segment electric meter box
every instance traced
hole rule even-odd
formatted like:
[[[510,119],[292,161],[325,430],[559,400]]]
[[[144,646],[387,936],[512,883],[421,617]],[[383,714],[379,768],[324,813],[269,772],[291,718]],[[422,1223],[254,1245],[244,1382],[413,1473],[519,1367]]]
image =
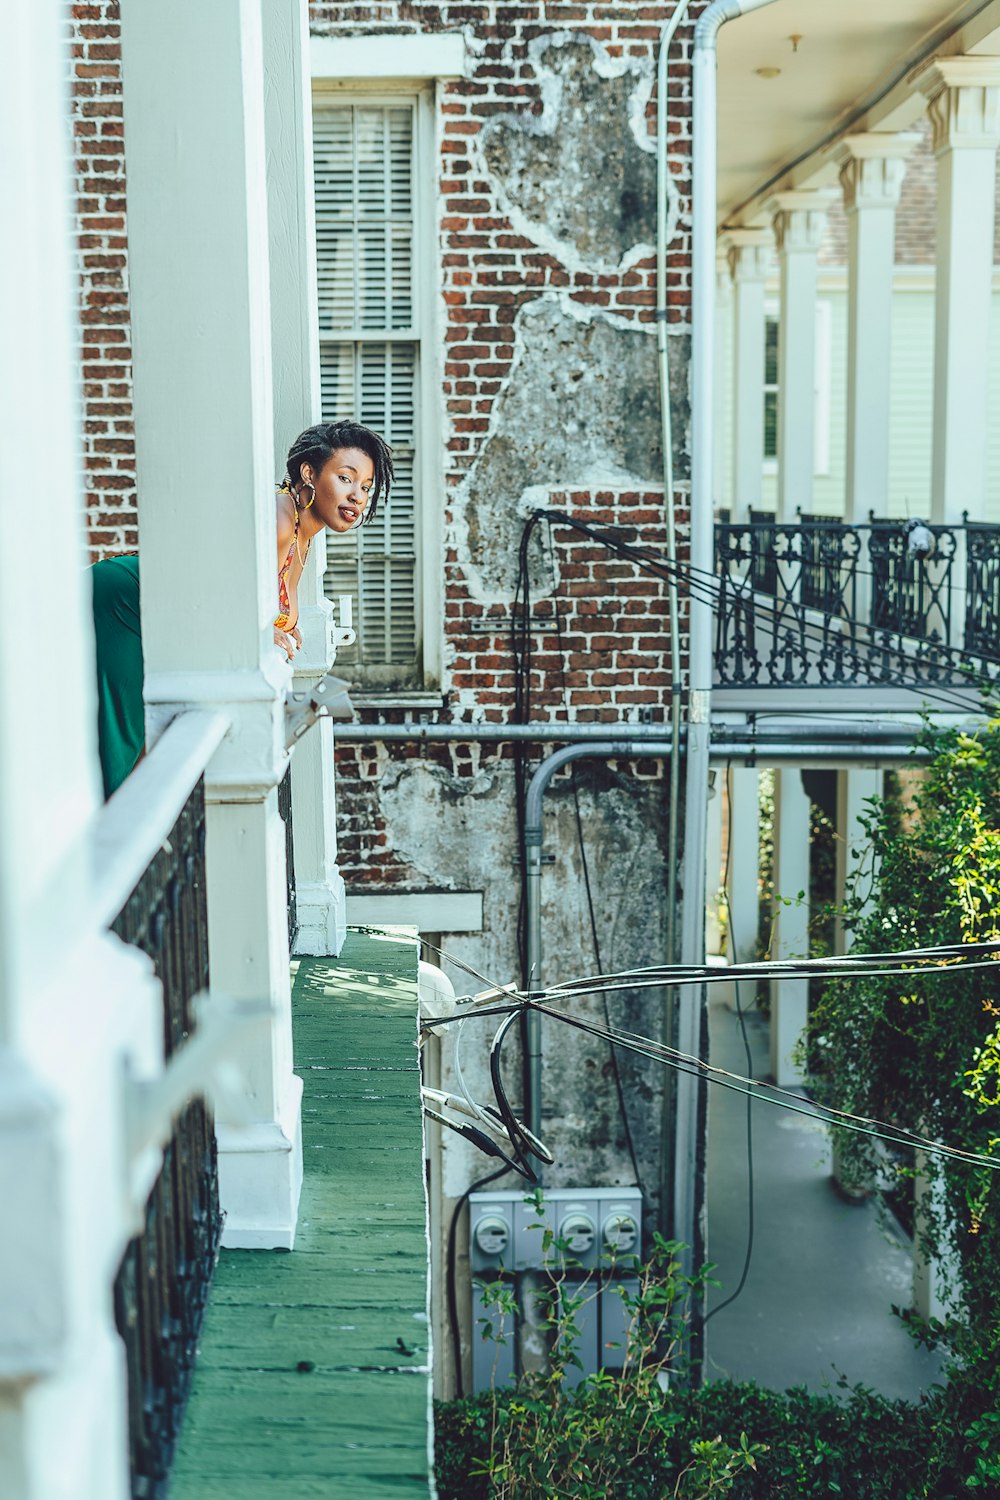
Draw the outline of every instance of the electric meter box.
[[[576,1351],[583,1369],[569,1365],[564,1379],[571,1386],[601,1368],[621,1369],[629,1314],[619,1292],[637,1293],[636,1264],[641,1254],[642,1198],[638,1188],[543,1188],[540,1201],[529,1189],[484,1190],[470,1194],[469,1244],[472,1275],[472,1311],[473,1385],[476,1392],[506,1386],[517,1373],[518,1328],[514,1315],[501,1315],[484,1292],[484,1283],[500,1279],[510,1283],[518,1273],[533,1272],[568,1278],[566,1293],[580,1293],[584,1300],[573,1316],[579,1330]]]
[[[545,1268],[630,1270],[641,1253],[642,1194],[637,1187],[576,1188],[555,1187],[543,1189],[541,1209],[528,1189],[484,1190],[470,1195],[470,1253],[473,1271],[520,1271]],[[477,1226],[485,1219],[503,1218],[510,1226],[512,1246],[492,1254],[477,1238]],[[559,1253],[557,1241],[567,1242],[566,1252]],[[546,1230],[552,1233],[546,1250]]]

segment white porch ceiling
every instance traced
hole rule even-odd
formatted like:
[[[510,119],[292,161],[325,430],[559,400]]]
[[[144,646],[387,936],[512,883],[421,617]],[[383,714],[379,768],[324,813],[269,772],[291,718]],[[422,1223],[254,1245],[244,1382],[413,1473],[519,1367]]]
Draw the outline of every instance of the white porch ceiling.
[[[825,143],[848,130],[906,128],[923,112],[922,98],[914,98],[907,80],[925,57],[957,53],[1000,54],[1000,0],[840,0],[778,0],[723,27],[719,39],[719,159],[718,204],[720,224],[761,222],[759,198],[778,188],[820,186],[834,178],[833,170],[824,159]]]

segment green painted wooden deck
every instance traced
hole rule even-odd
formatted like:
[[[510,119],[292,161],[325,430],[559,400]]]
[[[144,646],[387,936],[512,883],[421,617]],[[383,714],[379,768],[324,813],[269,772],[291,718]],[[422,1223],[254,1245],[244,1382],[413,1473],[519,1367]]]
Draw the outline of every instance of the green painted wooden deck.
[[[339,959],[298,959],[294,967],[293,1017],[296,1070],[303,1078],[304,1181],[296,1246],[293,1252],[223,1251],[210,1298],[193,1386],[174,1468],[170,1500],[306,1500],[311,1497],[387,1500],[428,1495],[429,1343],[426,1315],[427,1259],[417,1047],[417,957],[412,934],[352,932]]]

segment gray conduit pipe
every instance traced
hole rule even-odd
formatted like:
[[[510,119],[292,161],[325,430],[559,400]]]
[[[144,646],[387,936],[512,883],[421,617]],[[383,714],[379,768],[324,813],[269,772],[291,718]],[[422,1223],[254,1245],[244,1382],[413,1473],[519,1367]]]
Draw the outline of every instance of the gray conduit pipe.
[[[545,793],[555,774],[567,763],[585,756],[607,759],[635,754],[635,739],[607,739],[565,746],[546,757],[533,774],[526,794],[525,817],[527,964],[530,988],[538,988],[542,985],[541,902],[541,879],[543,838],[542,805]],[[524,1017],[525,1081],[525,1117],[528,1128],[536,1134],[541,1133],[541,1016],[529,1010]],[[671,756],[671,743],[662,739],[643,743],[642,754],[659,758]]]
[[[668,575],[668,597],[671,679],[670,725],[672,750],[669,771],[667,879],[667,962],[674,962],[676,937],[677,873],[680,767],[681,667],[679,599],[676,566],[678,558],[674,496],[673,440],[670,383],[667,294],[667,268],[668,174],[667,166],[668,58],[674,35],[686,13],[690,0],[678,0],[675,10],[661,32],[657,67],[657,238],[656,323],[667,558],[673,566]]]
[[[573,744],[609,740],[634,748],[665,740],[670,727],[664,724],[596,723],[574,724],[539,722],[525,724],[465,723],[433,724],[336,724],[335,733],[336,743],[358,743],[382,741],[389,743],[450,743],[475,742],[496,744],[515,741],[552,742]],[[721,757],[716,747],[724,743],[748,747],[740,753],[752,754],[755,748],[762,754],[782,756],[782,745],[813,746],[821,736],[824,744],[858,745],[859,754],[868,745],[890,741],[905,748],[922,731],[922,725],[890,721],[868,721],[858,725],[795,722],[783,724],[768,719],[752,731],[738,724],[720,724],[711,732],[710,753],[715,761]],[[966,721],[973,730],[980,721]]]

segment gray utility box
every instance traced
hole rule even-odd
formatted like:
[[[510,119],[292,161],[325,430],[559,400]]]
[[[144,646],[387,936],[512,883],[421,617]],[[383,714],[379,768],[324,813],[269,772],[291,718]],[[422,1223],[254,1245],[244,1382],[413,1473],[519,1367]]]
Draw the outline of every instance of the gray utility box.
[[[498,1310],[483,1293],[484,1283],[509,1282],[516,1301],[516,1276],[527,1271],[564,1277],[565,1294],[584,1298],[573,1315],[580,1332],[576,1352],[584,1368],[567,1370],[567,1385],[601,1369],[622,1368],[627,1317],[621,1291],[633,1294],[639,1289],[634,1267],[641,1250],[641,1193],[637,1187],[619,1188],[545,1188],[540,1208],[525,1190],[486,1190],[470,1195],[470,1259],[472,1272],[473,1382],[476,1391],[506,1384],[518,1373],[516,1316]]]

